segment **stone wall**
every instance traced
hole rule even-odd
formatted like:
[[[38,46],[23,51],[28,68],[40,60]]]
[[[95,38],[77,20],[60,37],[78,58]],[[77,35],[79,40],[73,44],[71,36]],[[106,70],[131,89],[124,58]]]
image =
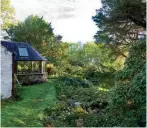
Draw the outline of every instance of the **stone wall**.
[[[1,45],[1,96],[3,99],[8,98],[12,95],[12,53],[8,51],[7,50],[6,48]]]
[[[36,74],[20,74],[18,75],[17,73],[17,77],[19,81],[22,85],[29,85],[36,84],[44,82],[48,81],[47,80],[47,74],[46,73],[38,74],[40,73]]]

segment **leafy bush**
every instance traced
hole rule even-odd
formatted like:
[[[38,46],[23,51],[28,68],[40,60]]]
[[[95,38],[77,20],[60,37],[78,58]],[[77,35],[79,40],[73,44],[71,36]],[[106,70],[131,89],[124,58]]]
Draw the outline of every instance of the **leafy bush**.
[[[56,80],[56,85],[57,97],[59,101],[54,106],[48,107],[45,111],[46,117],[43,122],[44,124],[44,126],[65,127],[88,126],[101,126],[103,118],[103,111],[107,106],[108,105],[107,98],[107,92],[99,90],[98,87],[92,86],[85,88],[82,86],[74,86],[66,83],[65,81],[66,77],[60,77],[60,82],[58,78],[58,80]]]
[[[56,84],[56,86],[57,96],[59,100],[64,99],[71,99],[77,102],[82,102],[83,104],[87,104],[93,101],[97,101],[98,100],[103,101],[107,101],[107,91],[99,90],[99,88],[94,86],[89,86],[88,88],[84,88],[81,86],[77,86],[67,85],[63,82],[60,82]]]
[[[88,80],[79,78],[79,77],[66,76],[62,76],[62,77],[57,78],[60,79],[58,80],[64,83],[64,85],[76,86],[89,87],[92,83],[91,84]]]
[[[45,113],[47,116],[44,120],[43,122],[45,126],[48,124],[52,126],[57,126],[55,127],[61,126],[59,127],[63,126],[62,127],[66,125],[67,127],[68,125],[66,122],[66,117],[69,113],[70,115],[71,108],[69,107],[68,106],[66,102],[60,102],[56,104],[55,105],[45,109]]]
[[[141,121],[144,125],[142,126],[145,126],[145,122],[146,118],[144,112],[145,114],[146,104],[146,80],[145,75],[146,77],[145,68],[145,60],[146,46],[145,41],[137,41],[132,44],[129,51],[129,55],[125,63],[125,65],[124,69],[116,73],[116,86],[113,87],[110,92],[109,99],[110,109],[109,114],[114,117],[115,117],[115,121],[114,119],[109,122],[110,123],[111,121],[112,126],[119,126],[136,127],[141,126],[140,123]],[[113,108],[113,112],[111,112],[112,110]]]
[[[47,116],[43,121],[44,126],[48,126],[46,125],[57,127],[70,127],[83,126],[90,127],[95,126],[93,127],[103,126],[103,114],[96,114],[90,113],[85,109],[84,109],[80,106],[69,106],[67,103],[67,102],[60,101],[60,102],[49,108],[45,109],[45,113]]]

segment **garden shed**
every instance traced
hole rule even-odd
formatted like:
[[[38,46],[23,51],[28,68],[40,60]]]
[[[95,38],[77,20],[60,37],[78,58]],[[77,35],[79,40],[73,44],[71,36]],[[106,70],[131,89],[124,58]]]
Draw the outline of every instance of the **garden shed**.
[[[1,97],[4,98],[8,98],[12,96],[14,91],[14,78],[17,78],[21,83],[26,84],[30,84],[43,82],[47,80],[46,72],[45,67],[46,67],[45,64],[47,60],[45,57],[44,57],[29,44],[28,43],[20,42],[2,41],[1,42]]]

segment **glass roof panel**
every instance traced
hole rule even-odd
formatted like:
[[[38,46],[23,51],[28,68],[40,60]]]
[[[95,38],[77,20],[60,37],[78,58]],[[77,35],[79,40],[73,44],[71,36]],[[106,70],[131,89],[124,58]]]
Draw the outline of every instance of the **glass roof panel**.
[[[18,48],[19,52],[19,56],[28,56],[28,53],[27,48],[23,47],[19,48],[21,47]]]

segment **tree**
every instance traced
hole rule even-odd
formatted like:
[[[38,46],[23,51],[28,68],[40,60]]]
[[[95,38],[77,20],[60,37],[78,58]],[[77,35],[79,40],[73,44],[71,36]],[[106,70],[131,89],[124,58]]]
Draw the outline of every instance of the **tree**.
[[[37,49],[40,52],[44,55],[47,55],[48,53],[49,48],[53,47],[53,43],[55,40],[55,39],[52,26],[51,27],[51,23],[47,23],[43,18],[44,17],[39,18],[41,17],[30,15],[32,16],[28,16],[24,22],[19,22],[18,25],[13,25],[6,30],[7,34],[8,32],[9,37],[6,37],[14,41],[23,42],[27,42]]]
[[[95,36],[96,42],[104,42],[109,43],[111,42],[119,44],[127,44],[131,42],[132,40],[136,40],[138,35],[138,31],[143,30],[146,28],[146,19],[145,21],[146,13],[146,6],[145,2],[142,2],[142,0],[132,0],[134,1],[128,0],[112,0],[114,1],[108,0],[102,0],[102,5],[103,5],[101,9],[97,10],[97,12],[96,16],[93,17],[94,22],[95,22],[99,29]]]
[[[9,27],[11,24],[15,23],[14,16],[15,12],[13,7],[11,7],[10,2],[10,0],[1,0],[1,18],[2,22],[1,29],[5,29]]]
[[[145,81],[145,40],[138,40],[138,35],[139,31],[144,31],[146,24],[145,18],[146,12],[146,4],[140,0],[132,0],[134,1],[128,0],[102,0],[103,7],[97,11],[97,15],[92,18],[97,23],[95,24],[99,27],[99,31],[95,34],[96,43],[103,42],[107,43],[109,47],[111,47],[114,52],[122,55],[124,48],[129,48],[129,54],[126,59],[124,68],[115,74],[116,78],[115,82],[115,86],[109,91],[109,106],[106,112],[106,127],[120,126],[127,127],[132,127],[145,126],[145,102],[146,96]]]
[[[56,42],[61,42],[63,37],[61,35],[57,35],[55,36]]]
[[[121,68],[122,68],[116,61],[118,57],[117,55],[111,55],[112,51],[109,46],[108,48],[104,43],[98,44],[97,45],[93,42],[89,42],[89,43],[83,45],[83,46],[82,50],[79,45],[79,47],[75,45],[74,46],[72,50],[70,50],[68,57],[68,61],[69,61],[71,65],[76,66],[80,66],[86,68],[92,67],[96,67],[96,69],[100,72],[104,72],[112,70],[117,70]]]

